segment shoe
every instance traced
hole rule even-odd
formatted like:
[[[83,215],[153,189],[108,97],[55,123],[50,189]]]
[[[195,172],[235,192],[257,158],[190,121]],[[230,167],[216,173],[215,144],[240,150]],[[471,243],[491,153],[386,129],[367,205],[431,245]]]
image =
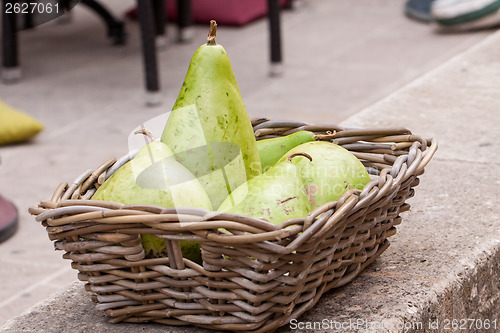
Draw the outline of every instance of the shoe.
[[[0,243],[6,240],[12,236],[17,231],[18,225],[18,212],[15,206],[10,202],[6,200],[0,195]]]
[[[500,0],[436,0],[431,7],[431,14],[435,22],[441,29],[448,30],[469,30],[493,27],[500,24]]]
[[[431,10],[431,5],[435,0],[408,0],[405,5],[405,14],[409,17],[416,20],[424,22],[428,22],[432,21]]]

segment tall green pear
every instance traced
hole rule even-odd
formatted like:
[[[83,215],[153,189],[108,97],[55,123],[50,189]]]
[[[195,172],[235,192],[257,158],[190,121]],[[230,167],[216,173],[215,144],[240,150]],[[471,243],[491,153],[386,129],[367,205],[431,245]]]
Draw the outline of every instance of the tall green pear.
[[[216,25],[215,21],[211,21],[210,31],[207,43],[199,47],[193,56],[180,92],[164,129],[161,140],[171,148],[178,160],[197,177],[210,198],[213,207],[218,207],[227,196],[237,187],[249,179],[261,174],[261,166],[255,138],[249,117],[245,108],[227,53],[223,47],[215,43]]]
[[[160,141],[150,143],[141,149],[133,159],[121,167],[97,190],[91,199],[109,201],[130,205],[138,205],[142,204],[153,205],[167,208],[178,207],[197,207],[212,210],[209,198],[198,181],[188,170],[175,160],[171,149]],[[148,257],[160,257],[165,255],[166,248],[164,240],[153,235],[143,234],[142,239],[143,247]],[[200,263],[199,244],[191,242],[180,242],[183,254],[189,252],[192,256],[184,255],[189,259]],[[192,247],[199,249],[193,252]]]
[[[307,157],[309,156],[299,153],[291,156],[286,160],[278,163],[262,174],[241,185],[229,195],[218,209],[220,211],[253,217],[265,220],[277,225],[285,220],[304,217],[310,212],[311,208],[298,168],[289,161],[297,155],[302,155]]]
[[[349,189],[362,189],[371,179],[363,164],[350,152],[344,148],[330,142],[324,141],[315,141],[302,144],[292,149],[283,156],[279,161],[285,161],[287,157],[299,152],[303,152],[309,154],[312,158],[312,162],[303,157],[296,157],[291,162],[298,167],[313,209],[331,201],[335,201],[345,192]]]

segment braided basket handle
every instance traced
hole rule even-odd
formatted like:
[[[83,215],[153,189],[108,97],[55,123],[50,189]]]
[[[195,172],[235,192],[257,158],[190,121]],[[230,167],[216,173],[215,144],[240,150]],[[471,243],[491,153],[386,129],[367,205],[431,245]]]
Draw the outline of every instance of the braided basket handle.
[[[431,139],[431,144],[429,148],[424,151],[424,155],[419,165],[416,170],[417,174],[421,172],[430,161],[436,152],[438,148],[438,144],[436,140],[435,138]]]

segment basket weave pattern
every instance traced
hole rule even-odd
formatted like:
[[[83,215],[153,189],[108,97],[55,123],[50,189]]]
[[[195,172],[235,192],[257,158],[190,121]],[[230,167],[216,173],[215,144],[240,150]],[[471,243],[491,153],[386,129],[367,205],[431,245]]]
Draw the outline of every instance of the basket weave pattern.
[[[56,249],[65,251],[63,258],[71,260],[80,280],[87,282],[86,287],[100,310],[105,310],[112,322],[156,322],[171,325],[191,325],[220,330],[266,332],[274,330],[312,308],[326,291],[350,282],[389,246],[388,238],[396,233],[395,225],[401,224],[400,213],[410,209],[405,201],[412,196],[425,166],[429,162],[437,148],[436,140],[426,140],[405,129],[345,129],[337,126],[311,125],[305,123],[261,119],[252,121],[257,139],[281,136],[300,130],[308,130],[319,134],[334,133],[333,141],[354,153],[370,171],[373,180],[362,190],[349,190],[337,201],[328,203],[311,212],[307,217],[289,220],[278,226],[253,218],[192,208],[167,209],[153,206],[128,206],[90,199],[96,190],[112,173],[129,160],[131,156],[110,160],[94,171],[86,171],[71,184],[62,183],[49,200],[43,201],[29,210],[47,230],[50,240],[54,241]],[[168,257],[149,259],[145,257],[139,234],[153,234],[166,240]],[[182,257],[179,241],[198,241],[202,247],[203,266]]]

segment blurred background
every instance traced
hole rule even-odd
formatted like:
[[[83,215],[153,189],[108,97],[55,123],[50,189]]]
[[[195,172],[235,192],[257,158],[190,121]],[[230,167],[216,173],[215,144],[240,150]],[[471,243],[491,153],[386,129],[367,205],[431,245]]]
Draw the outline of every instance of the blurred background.
[[[19,144],[0,146],[0,194],[15,204],[19,212],[19,228],[14,236],[0,244],[0,324],[76,279],[76,271],[71,270],[69,261],[61,259],[62,252],[55,252],[44,229],[26,211],[41,199],[49,199],[59,182],[70,182],[87,169],[94,169],[110,158],[125,155],[128,151],[128,136],[134,128],[154,117],[170,111],[178,94],[191,58],[197,47],[205,42],[208,31],[208,22],[189,27],[190,40],[178,44],[175,23],[168,22],[165,45],[158,52],[160,90],[158,106],[146,106],[139,27],[137,21],[125,16],[135,5],[135,1],[103,0],[103,4],[118,18],[124,20],[127,36],[125,45],[116,46],[107,38],[105,25],[95,14],[79,4],[72,10],[70,22],[52,21],[32,29],[19,32],[19,57],[23,77],[15,84],[0,83],[0,99],[11,107],[18,109],[41,122],[45,127],[33,140]],[[438,33],[433,25],[415,21],[405,16],[402,0],[296,0],[293,8],[281,11],[281,31],[283,60],[281,76],[270,77],[268,21],[265,16],[241,26],[219,24],[217,42],[227,49],[250,118],[267,117],[277,120],[300,120],[312,123],[338,123],[429,71],[488,36],[494,29],[452,33]]]

